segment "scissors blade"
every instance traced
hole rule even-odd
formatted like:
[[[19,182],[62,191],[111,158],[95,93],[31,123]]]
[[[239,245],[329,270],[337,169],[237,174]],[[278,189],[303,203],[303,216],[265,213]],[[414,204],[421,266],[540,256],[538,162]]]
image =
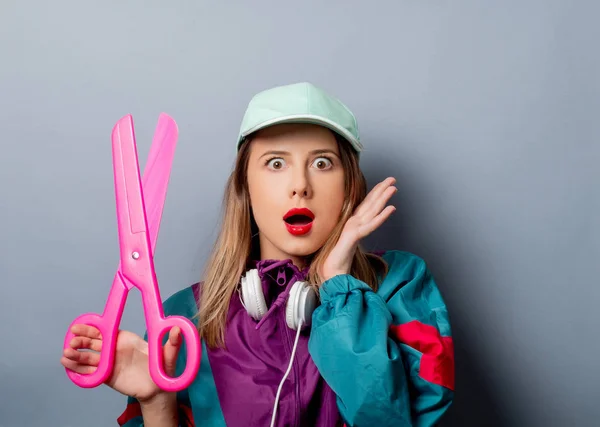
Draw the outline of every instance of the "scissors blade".
[[[145,215],[139,169],[133,121],[131,115],[127,115],[118,121],[114,127],[112,137],[113,159],[113,166],[117,212],[119,220],[119,226],[124,225],[123,230],[128,230],[130,234],[142,233],[146,232]]]
[[[169,115],[162,113],[159,118],[143,176],[143,191],[152,252],[154,252],[159,232],[159,226],[161,221],[171,170],[172,163],[178,138],[178,128],[176,123]]]
[[[177,128],[167,115],[161,115],[144,176],[145,184],[149,186],[147,201],[146,198],[146,187],[142,190],[133,121],[131,115],[127,115],[118,121],[113,130],[112,137],[113,159],[116,201],[119,233],[119,241],[121,249],[121,271],[126,278],[135,284],[157,287],[152,258],[152,254],[157,238],[166,192],[175,143],[177,138]],[[148,203],[152,213],[151,232],[149,230],[145,203]],[[165,159],[161,157],[165,147]]]

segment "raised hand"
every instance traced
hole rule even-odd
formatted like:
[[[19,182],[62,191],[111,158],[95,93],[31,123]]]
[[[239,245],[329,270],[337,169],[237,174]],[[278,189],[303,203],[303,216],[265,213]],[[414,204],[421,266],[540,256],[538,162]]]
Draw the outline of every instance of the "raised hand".
[[[338,242],[324,263],[321,270],[320,275],[324,281],[338,274],[349,274],[353,258],[357,247],[360,240],[367,236],[384,223],[396,209],[393,205],[385,206],[392,195],[396,193],[397,189],[394,185],[396,181],[394,177],[389,177],[376,185],[369,193],[360,205],[356,209],[352,217],[348,219],[339,238]]]
[[[123,394],[137,399],[141,402],[150,400],[162,392],[153,381],[148,368],[148,344],[143,338],[129,331],[120,330],[117,338],[115,358],[113,372],[105,384]],[[64,349],[61,365],[78,373],[85,374],[94,372],[99,363],[102,346],[102,338],[98,328],[86,325],[79,324],[73,326],[71,331],[76,335],[70,342],[70,347]],[[182,340],[180,328],[175,327],[170,330],[169,338],[163,348],[165,370],[169,376],[174,376],[176,361]]]

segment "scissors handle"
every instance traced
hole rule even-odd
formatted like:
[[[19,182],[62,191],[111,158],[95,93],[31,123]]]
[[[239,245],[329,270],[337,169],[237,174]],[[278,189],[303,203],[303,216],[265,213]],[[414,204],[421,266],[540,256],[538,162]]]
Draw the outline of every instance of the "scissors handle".
[[[150,374],[154,382],[163,390],[172,392],[181,390],[189,386],[194,380],[200,364],[200,358],[201,350],[196,327],[192,323],[190,320],[182,316],[173,315],[167,317],[155,318],[149,323],[148,334],[149,356],[149,368]],[[178,377],[172,377],[167,374],[164,369],[163,351],[162,347],[163,337],[174,327],[178,327],[185,341],[186,353],[186,365],[183,372]]]
[[[81,374],[66,368],[66,372],[69,377],[74,383],[83,388],[91,388],[99,386],[107,380],[111,374],[114,363],[118,329],[126,300],[126,295],[128,290],[120,278],[116,273],[106,307],[105,312],[101,315],[94,313],[85,313],[74,319],[70,325],[65,336],[63,348],[70,347],[70,342],[75,336],[71,331],[72,326],[79,324],[83,324],[97,328],[101,334],[102,340],[102,345],[99,364],[94,372],[87,374]]]

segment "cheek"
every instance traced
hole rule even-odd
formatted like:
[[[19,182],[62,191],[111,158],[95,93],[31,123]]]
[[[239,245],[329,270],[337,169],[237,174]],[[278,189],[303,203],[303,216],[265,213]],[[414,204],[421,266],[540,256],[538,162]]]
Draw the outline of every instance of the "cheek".
[[[322,206],[323,210],[327,214],[326,221],[330,226],[336,224],[345,200],[345,195],[344,180],[343,176],[333,176],[322,183],[322,190],[319,205]]]
[[[338,173],[330,178],[330,182],[329,182],[327,187],[329,191],[328,197],[330,197],[333,203],[337,203],[341,206],[345,198],[345,181],[343,173]]]
[[[248,186],[251,204],[257,223],[265,223],[274,216],[279,214],[279,210],[276,208],[278,204],[282,200],[281,195],[277,195],[280,191],[278,188],[281,184],[271,178],[266,174],[257,174],[248,180]]]

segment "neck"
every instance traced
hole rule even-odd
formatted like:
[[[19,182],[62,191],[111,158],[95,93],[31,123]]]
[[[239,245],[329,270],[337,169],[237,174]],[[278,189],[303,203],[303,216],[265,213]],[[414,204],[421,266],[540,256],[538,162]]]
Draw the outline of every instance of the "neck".
[[[283,253],[275,254],[263,253],[261,250],[260,260],[273,260],[278,261],[287,260],[287,259],[291,260],[294,265],[300,270],[304,269],[308,263],[307,258],[295,256]]]
[[[269,242],[265,242],[261,235],[260,244],[260,260],[275,260],[277,261],[290,259],[295,266],[300,270],[304,269],[308,265],[309,261],[309,257],[292,255],[280,250]]]

